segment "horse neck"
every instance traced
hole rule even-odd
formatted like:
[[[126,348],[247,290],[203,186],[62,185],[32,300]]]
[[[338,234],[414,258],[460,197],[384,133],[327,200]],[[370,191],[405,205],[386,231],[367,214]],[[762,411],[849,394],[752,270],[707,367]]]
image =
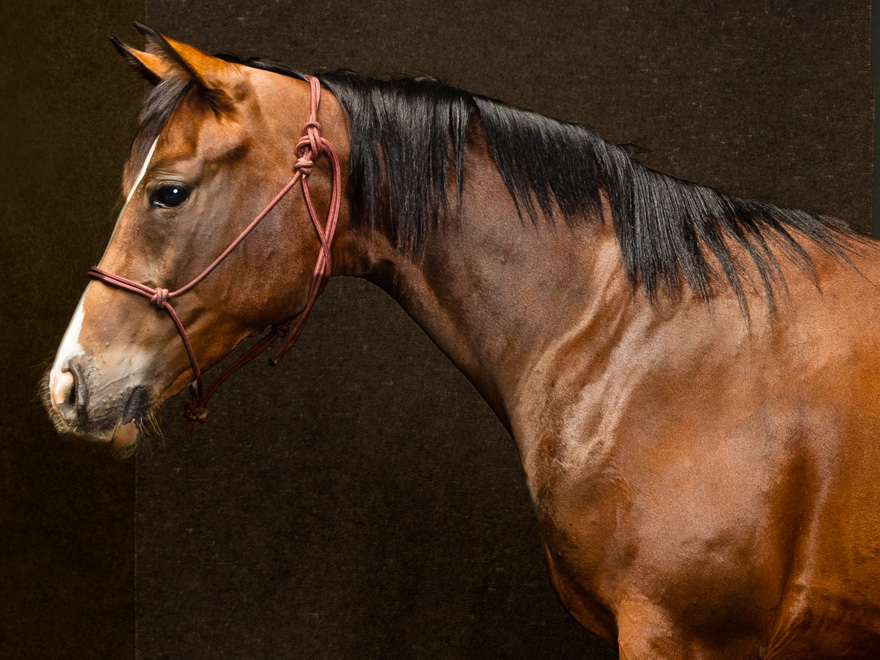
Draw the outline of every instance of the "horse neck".
[[[486,150],[469,148],[465,162],[465,185],[461,207],[427,239],[423,253],[414,258],[392,248],[387,238],[373,234],[351,244],[359,255],[346,261],[367,265],[352,274],[363,276],[385,289],[424,330],[479,391],[510,431],[521,411],[529,406],[529,377],[560,341],[620,318],[620,308],[633,298],[622,267],[611,218],[606,211],[573,226],[541,216],[535,223],[520,216]]]

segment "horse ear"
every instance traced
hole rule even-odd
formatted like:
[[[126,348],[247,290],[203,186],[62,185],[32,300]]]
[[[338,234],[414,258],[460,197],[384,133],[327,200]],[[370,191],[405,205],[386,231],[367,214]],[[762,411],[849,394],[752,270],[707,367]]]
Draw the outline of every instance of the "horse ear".
[[[150,53],[137,50],[123,43],[114,37],[111,37],[111,41],[119,52],[134,69],[153,85],[157,84],[170,75],[170,68],[167,63],[157,56]]]
[[[169,67],[177,70],[195,83],[206,100],[217,109],[228,104],[230,100],[235,101],[241,100],[246,94],[248,86],[246,79],[236,65],[205,53],[193,47],[160,34],[148,26],[135,22],[135,27],[145,36],[147,52],[168,63]]]

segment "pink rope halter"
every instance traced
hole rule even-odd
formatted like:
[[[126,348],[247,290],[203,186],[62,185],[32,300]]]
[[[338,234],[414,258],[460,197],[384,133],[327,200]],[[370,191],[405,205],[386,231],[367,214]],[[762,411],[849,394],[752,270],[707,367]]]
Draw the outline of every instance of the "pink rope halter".
[[[262,353],[280,337],[283,341],[269,361],[273,367],[293,345],[301,334],[315,301],[323,290],[331,274],[331,246],[335,232],[341,203],[341,169],[338,156],[333,146],[322,134],[322,127],[317,118],[321,92],[320,83],[315,77],[307,76],[310,87],[310,116],[296,145],[297,160],[293,177],[225,250],[206,268],[189,283],[174,291],[159,287],[154,288],[95,267],[89,270],[89,277],[145,297],[159,309],[167,311],[183,342],[195,377],[190,387],[191,402],[185,406],[184,416],[188,420],[186,432],[187,437],[201,424],[207,420],[207,403],[216,391],[232,374]],[[321,250],[310,282],[306,305],[292,330],[288,322],[275,326],[260,340],[225,369],[207,388],[203,388],[202,373],[185,329],[170,301],[190,291],[210,274],[252,231],[280,201],[299,179],[304,199],[321,244]],[[326,225],[322,226],[317,216],[308,187],[307,180],[316,158],[323,154],[328,157],[332,165],[332,190]]]

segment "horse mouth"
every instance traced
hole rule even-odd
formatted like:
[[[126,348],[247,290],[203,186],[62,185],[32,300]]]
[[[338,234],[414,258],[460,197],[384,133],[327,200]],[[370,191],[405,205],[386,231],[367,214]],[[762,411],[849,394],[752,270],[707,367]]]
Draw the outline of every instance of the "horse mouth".
[[[151,407],[149,391],[144,385],[138,385],[131,389],[122,413],[120,420],[119,425],[125,425],[144,417],[149,411]]]
[[[124,448],[133,445],[138,439],[144,420],[151,419],[153,404],[148,388],[139,384],[131,389],[119,422],[115,427],[110,438],[111,445],[115,448]]]

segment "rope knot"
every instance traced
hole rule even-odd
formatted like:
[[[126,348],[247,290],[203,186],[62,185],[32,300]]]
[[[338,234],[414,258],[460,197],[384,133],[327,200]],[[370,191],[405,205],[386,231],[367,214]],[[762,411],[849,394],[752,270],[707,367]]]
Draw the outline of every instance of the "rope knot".
[[[302,174],[302,176],[308,176],[311,172],[312,167],[315,163],[304,155],[302,155],[297,161],[294,166],[294,169]]]
[[[208,412],[207,408],[195,406],[187,404],[184,409],[184,416],[189,422],[204,423],[208,420]]]
[[[321,143],[322,131],[322,124],[316,120],[309,120],[304,125],[302,135],[307,138],[313,157],[317,157],[322,152],[323,148]]]
[[[169,295],[169,290],[164,288],[157,287],[154,291],[153,295],[150,298],[150,302],[154,303],[160,309],[166,306]]]

